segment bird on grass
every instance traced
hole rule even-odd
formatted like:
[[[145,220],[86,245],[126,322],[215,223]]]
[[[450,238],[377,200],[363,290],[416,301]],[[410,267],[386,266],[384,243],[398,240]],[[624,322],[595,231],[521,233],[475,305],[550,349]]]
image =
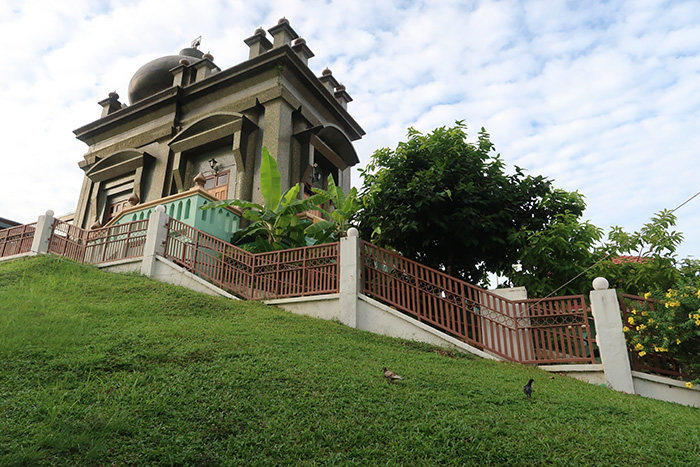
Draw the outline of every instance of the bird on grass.
[[[534,381],[534,379],[530,379],[526,385],[524,386],[523,390],[528,399],[530,399],[533,391],[532,388],[532,384]]]
[[[383,369],[384,375],[387,379],[389,384],[392,384],[394,380],[402,380],[404,379],[395,373],[389,370],[384,366]]]

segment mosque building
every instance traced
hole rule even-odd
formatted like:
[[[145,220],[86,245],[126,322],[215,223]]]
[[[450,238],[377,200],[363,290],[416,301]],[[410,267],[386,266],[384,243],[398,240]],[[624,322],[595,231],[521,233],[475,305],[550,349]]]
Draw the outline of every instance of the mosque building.
[[[190,221],[227,223],[223,237],[238,227],[236,210],[220,211],[206,220],[206,215],[195,211],[201,204],[218,199],[239,199],[263,203],[259,178],[263,146],[276,159],[281,175],[282,191],[301,182],[307,195],[313,185],[324,188],[329,174],[347,193],[351,183],[350,169],[360,161],[352,143],[364,135],[364,131],[348,112],[349,94],[327,68],[317,77],[307,64],[314,54],[284,18],[268,30],[271,39],[261,27],[245,41],[249,48],[249,59],[222,71],[212,55],[199,50],[199,39],[177,54],[156,58],[138,69],[129,83],[127,106],[115,92],[99,103],[103,107],[100,118],[73,131],[89,148],[79,164],[85,175],[74,218],[74,225],[87,229],[145,218],[157,204],[164,204],[171,215],[184,221]]]

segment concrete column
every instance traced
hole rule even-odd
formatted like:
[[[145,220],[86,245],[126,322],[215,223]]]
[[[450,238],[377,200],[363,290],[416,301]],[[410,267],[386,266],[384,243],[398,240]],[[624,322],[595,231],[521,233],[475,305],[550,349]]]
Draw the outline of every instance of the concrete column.
[[[272,43],[265,37],[266,33],[261,27],[255,30],[254,35],[248,38],[243,41],[250,47],[249,54],[249,59],[254,58],[268,51],[272,48]]]
[[[43,254],[48,252],[50,242],[50,238],[53,231],[54,215],[54,210],[47,210],[45,215],[39,217],[37,223],[32,245],[31,247],[31,251],[37,254]]]
[[[294,41],[292,48],[297,55],[304,63],[304,64],[308,66],[308,62],[310,58],[314,57],[313,53],[306,44],[305,39],[299,38]]]
[[[115,92],[110,92],[107,99],[105,99],[97,103],[102,107],[101,119],[102,118],[122,108],[122,106],[118,99],[119,99],[119,95]]]
[[[357,229],[355,227],[348,229],[347,237],[340,239],[339,292],[340,297],[339,302],[339,318],[340,322],[353,328],[357,328],[357,313],[358,295],[362,292],[361,263],[361,243]]]
[[[333,94],[335,89],[340,83],[333,77],[332,72],[329,68],[325,68],[322,72],[322,76],[318,80]]]
[[[600,277],[593,280],[594,290],[590,292],[591,307],[596,329],[596,339],[605,373],[606,384],[613,389],[631,394],[635,393],[627,347],[624,335],[620,308],[615,289],[608,289],[608,281],[604,278]]]
[[[150,216],[148,226],[146,240],[141,268],[141,274],[151,277],[155,273],[156,257],[165,255],[165,245],[168,231],[167,227],[169,216],[166,214],[164,205],[158,205]]]
[[[273,38],[273,48],[277,48],[281,47],[285,45],[289,45],[291,41],[299,37],[298,35],[290,25],[288,20],[285,18],[281,18],[276,26],[274,26],[268,30]]]
[[[292,114],[294,110],[288,102],[281,98],[277,98],[264,103],[265,110],[264,119],[264,126],[262,138],[262,146],[266,146],[272,157],[276,159],[281,177],[281,187],[283,192],[298,182],[291,180],[291,140],[293,135]],[[259,186],[256,186],[255,191],[259,191]],[[259,202],[255,197],[252,201]],[[254,183],[259,184],[258,180]]]
[[[343,108],[347,110],[347,104],[353,100],[347,92],[346,88],[343,84],[339,84],[336,88],[334,92],[334,96],[339,103],[340,103]]]

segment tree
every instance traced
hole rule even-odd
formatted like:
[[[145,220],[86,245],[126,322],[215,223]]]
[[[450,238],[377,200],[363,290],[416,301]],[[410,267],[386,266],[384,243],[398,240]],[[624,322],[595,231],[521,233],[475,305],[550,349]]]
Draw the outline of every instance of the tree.
[[[564,192],[553,193],[551,181],[541,176],[527,176],[517,166],[513,175],[506,175],[500,155],[493,155],[494,147],[484,129],[479,133],[478,142],[467,142],[466,126],[458,120],[454,127],[439,127],[427,136],[409,127],[408,141],[399,143],[395,150],[385,148],[375,152],[365,170],[361,171],[363,209],[358,216],[363,238],[385,247],[392,248],[413,259],[474,283],[484,283],[489,272],[499,273],[510,270],[520,257],[524,243],[513,241],[521,229],[531,233],[539,232],[560,214],[568,212],[579,217],[584,208],[576,197],[563,196]],[[553,200],[549,203],[543,202],[548,196]]]
[[[582,222],[579,214],[585,207],[583,196],[577,192],[568,193],[561,190],[555,190],[543,199],[542,203],[554,211],[558,211],[541,230],[533,231],[522,228],[511,236],[511,242],[521,247],[518,264],[504,274],[514,285],[525,286],[530,297],[545,297],[553,293],[560,295],[579,294],[590,288],[590,281],[586,271],[601,255],[594,251],[595,244],[601,240],[603,231],[588,221]],[[575,212],[565,208],[562,212],[555,204],[566,198],[569,205],[578,205]]]
[[[638,231],[630,234],[617,226],[611,228],[607,241],[596,249],[596,255],[603,259],[588,272],[588,279],[600,276],[607,278],[611,286],[621,292],[640,295],[650,292],[664,293],[670,288],[676,287],[689,272],[680,271],[674,255],[683,238],[682,233],[672,230],[676,222],[676,217],[671,210],[663,210],[656,214]],[[691,271],[691,261],[681,265],[687,267],[686,271]]]

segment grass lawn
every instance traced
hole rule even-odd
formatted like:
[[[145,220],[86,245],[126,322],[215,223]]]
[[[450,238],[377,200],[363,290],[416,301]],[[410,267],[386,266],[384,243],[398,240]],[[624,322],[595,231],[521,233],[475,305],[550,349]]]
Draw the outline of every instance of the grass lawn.
[[[517,364],[501,363],[350,329],[338,323],[297,316],[263,304],[210,297],[135,275],[117,275],[47,256],[0,263],[0,465],[120,466],[125,465],[565,465],[700,465],[700,409],[622,394],[603,388]],[[383,364],[406,379],[387,385],[381,370]],[[521,389],[530,377],[535,378],[532,401],[526,399]]]

